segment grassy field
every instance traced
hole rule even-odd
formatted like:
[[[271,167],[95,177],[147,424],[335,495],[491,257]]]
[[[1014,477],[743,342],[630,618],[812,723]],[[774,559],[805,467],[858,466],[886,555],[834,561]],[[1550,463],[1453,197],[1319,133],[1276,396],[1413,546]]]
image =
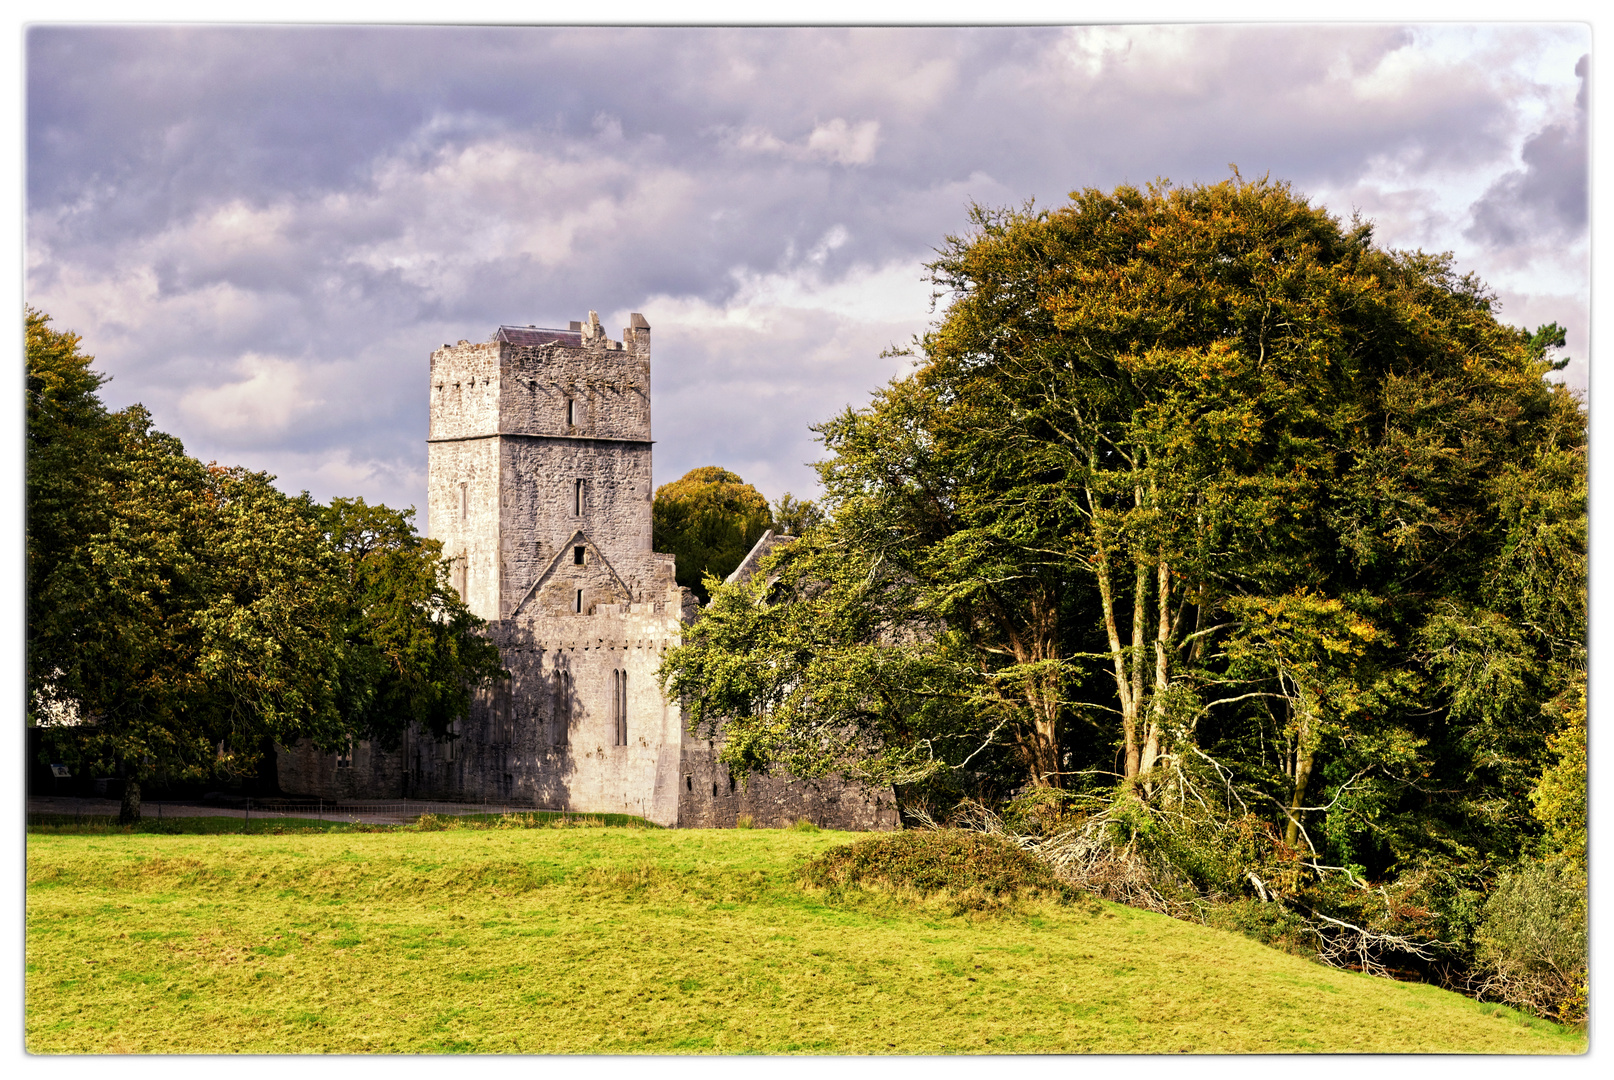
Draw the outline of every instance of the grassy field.
[[[863,1054],[1288,1051],[1582,1053],[1584,1036],[1426,986],[1394,983],[1317,966],[1234,935],[1122,907],[1033,901],[1007,912],[960,911],[946,900],[863,893],[838,899],[797,884],[802,860],[852,838],[846,834],[759,830],[664,830],[607,827],[409,832],[311,831],[253,835],[73,834],[29,831],[25,1044],[32,1053],[406,1052]]]

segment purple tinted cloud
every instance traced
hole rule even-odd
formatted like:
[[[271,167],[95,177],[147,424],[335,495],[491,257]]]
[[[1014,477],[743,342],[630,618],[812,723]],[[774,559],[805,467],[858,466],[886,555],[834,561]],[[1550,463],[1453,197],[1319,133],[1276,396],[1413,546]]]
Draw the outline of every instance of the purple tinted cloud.
[[[1532,234],[1553,239],[1583,234],[1588,221],[1588,162],[1586,108],[1589,55],[1582,55],[1574,69],[1581,82],[1573,119],[1549,124],[1525,140],[1522,151],[1523,168],[1505,174],[1490,186],[1473,208],[1473,224],[1463,235],[1503,248],[1528,243]]]
[[[423,493],[426,354],[440,342],[483,337],[501,322],[558,323],[597,309],[611,321],[642,310],[655,327],[657,482],[704,463],[730,466],[771,494],[811,490],[809,428],[899,372],[879,351],[922,330],[930,317],[921,265],[944,235],[965,228],[968,202],[1059,204],[1070,190],[1166,177],[1180,183],[1223,179],[1229,165],[1291,181],[1344,215],[1361,208],[1390,244],[1446,249],[1505,293],[1512,313],[1565,323],[1581,349],[1587,317],[1584,108],[1575,108],[1575,61],[1589,45],[1583,27],[1095,27],[1091,28],[757,29],[262,27],[36,27],[27,34],[28,295],[98,354],[114,405],[141,399],[195,453],[278,472],[285,487],[419,504]]]

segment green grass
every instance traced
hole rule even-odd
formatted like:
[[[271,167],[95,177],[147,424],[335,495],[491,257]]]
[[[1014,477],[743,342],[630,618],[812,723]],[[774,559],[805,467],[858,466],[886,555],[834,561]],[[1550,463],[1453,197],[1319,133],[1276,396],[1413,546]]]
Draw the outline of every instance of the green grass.
[[[25,1040],[31,1053],[402,1052],[884,1054],[1138,1052],[1584,1052],[1584,1036],[1427,986],[1399,984],[1317,966],[1229,933],[1116,906],[1037,899],[983,911],[897,889],[804,889],[799,867],[853,836],[825,830],[459,829],[442,831],[312,832],[279,835],[29,834]]]
[[[660,828],[643,819],[625,814],[582,814],[548,811],[533,811],[508,814],[425,815],[408,824],[376,824],[344,820],[333,809],[331,818],[214,816],[161,818],[148,814],[135,823],[121,826],[112,815],[78,815],[46,813],[27,813],[27,828],[35,834],[100,835],[142,833],[168,835],[273,834],[332,832],[438,831],[448,829],[509,828],[617,827]]]

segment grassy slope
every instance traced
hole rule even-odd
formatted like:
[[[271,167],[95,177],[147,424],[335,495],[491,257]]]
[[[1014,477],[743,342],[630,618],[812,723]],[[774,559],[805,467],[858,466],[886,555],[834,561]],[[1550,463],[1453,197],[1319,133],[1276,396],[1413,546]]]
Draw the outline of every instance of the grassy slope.
[[[1289,1051],[1583,1052],[1585,1038],[1444,992],[1325,969],[1229,934],[1125,908],[1033,907],[1015,914],[959,915],[871,895],[833,905],[795,885],[799,860],[850,838],[844,833],[600,829],[260,836],[29,835],[26,1042],[30,1052],[389,1052],[664,1053],[1272,1052]]]

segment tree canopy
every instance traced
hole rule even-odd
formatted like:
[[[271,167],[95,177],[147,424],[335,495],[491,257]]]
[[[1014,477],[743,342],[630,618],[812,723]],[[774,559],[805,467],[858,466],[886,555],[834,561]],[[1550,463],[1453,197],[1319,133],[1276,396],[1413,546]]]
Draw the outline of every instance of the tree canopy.
[[[1539,832],[1528,796],[1552,756],[1547,741],[1585,672],[1585,410],[1574,394],[1545,380],[1563,331],[1507,327],[1482,281],[1453,271],[1450,257],[1380,249],[1364,221],[1341,222],[1282,184],[1235,177],[1221,184],[1078,191],[1059,209],[973,210],[971,233],[946,239],[930,272],[947,306],[917,347],[915,372],[819,427],[827,523],[773,558],[772,579],[720,590],[662,671],[699,726],[725,729],[732,764],[816,774],[835,769],[912,784],[910,794],[1109,789],[1158,808],[1214,800],[1269,822],[1282,846],[1373,875],[1516,856]]]
[[[126,777],[126,813],[138,814],[139,782],[159,775],[174,780],[235,775],[254,769],[270,741],[290,745],[303,738],[331,750],[356,737],[395,742],[410,722],[439,735],[468,707],[470,688],[499,674],[498,652],[451,589],[437,544],[415,536],[409,513],[338,498],[328,507],[278,492],[267,474],[195,461],[175,438],[154,429],[142,406],[108,413],[96,394],[103,382],[74,334],[51,330],[47,316],[29,309],[26,320],[28,391],[27,551],[29,720],[49,728],[54,753],[80,770]]]
[[[733,571],[760,537],[774,524],[767,499],[733,472],[714,466],[692,469],[680,479],[657,487],[653,504],[653,546],[656,551],[676,555],[676,583],[691,589],[704,601],[709,597],[703,579],[708,575],[721,579]]]

